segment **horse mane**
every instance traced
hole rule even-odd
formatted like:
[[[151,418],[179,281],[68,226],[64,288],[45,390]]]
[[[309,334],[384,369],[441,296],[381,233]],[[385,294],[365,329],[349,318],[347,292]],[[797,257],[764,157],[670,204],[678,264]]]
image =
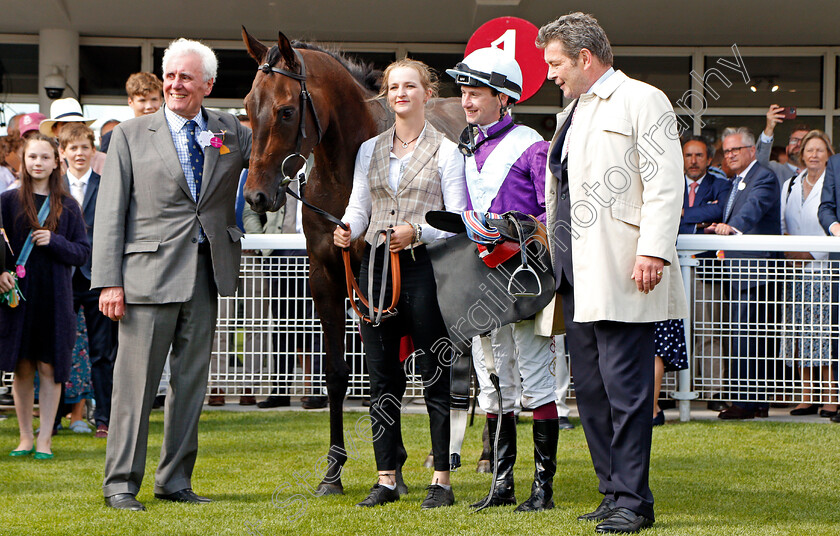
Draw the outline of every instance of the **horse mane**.
[[[291,44],[293,48],[312,50],[324,53],[330,56],[341,64],[362,87],[375,93],[378,93],[381,87],[382,75],[382,71],[375,68],[372,64],[350,57],[336,49],[328,48],[309,42],[293,40]],[[265,61],[268,65],[273,66],[280,60],[281,54],[277,45],[273,45],[267,53]]]

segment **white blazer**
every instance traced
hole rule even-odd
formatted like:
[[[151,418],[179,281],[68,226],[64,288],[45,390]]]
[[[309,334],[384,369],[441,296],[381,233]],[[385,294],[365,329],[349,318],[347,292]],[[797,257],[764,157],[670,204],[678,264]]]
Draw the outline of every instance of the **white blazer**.
[[[576,322],[600,321],[649,322],[686,317],[688,312],[676,249],[676,242],[684,192],[683,162],[676,117],[666,96],[658,89],[616,71],[594,91],[580,97],[569,137],[569,189],[572,211],[572,247]],[[657,257],[666,261],[662,280],[650,294],[640,293],[631,277],[637,255]],[[546,168],[547,226],[551,237],[557,211],[558,179]],[[537,333],[551,333],[553,303],[538,318]],[[550,155],[560,131],[573,107],[573,103],[557,116],[557,128],[549,150]],[[550,241],[551,257],[555,258],[555,243]]]

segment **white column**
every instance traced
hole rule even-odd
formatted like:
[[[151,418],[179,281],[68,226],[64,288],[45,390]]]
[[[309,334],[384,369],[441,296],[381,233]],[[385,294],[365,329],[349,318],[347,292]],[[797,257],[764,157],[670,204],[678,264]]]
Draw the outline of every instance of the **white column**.
[[[62,97],[73,97],[78,99],[79,79],[79,34],[75,31],[64,29],[42,29],[39,33],[39,82],[38,86],[40,111],[49,117],[49,111],[52,100],[48,98],[44,89],[44,81],[46,77],[54,72],[57,68],[65,79],[66,87]]]

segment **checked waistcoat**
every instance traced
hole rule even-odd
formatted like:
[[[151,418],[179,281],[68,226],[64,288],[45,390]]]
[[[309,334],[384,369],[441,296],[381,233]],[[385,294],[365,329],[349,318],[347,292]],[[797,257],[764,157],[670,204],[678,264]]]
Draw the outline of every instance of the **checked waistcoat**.
[[[394,135],[394,126],[378,136],[371,159],[368,178],[370,187],[372,210],[370,223],[365,236],[366,241],[374,246],[378,244],[377,231],[409,222],[413,224],[426,224],[425,215],[429,210],[444,210],[443,198],[438,168],[438,152],[444,136],[426,121],[425,129],[401,175],[396,193],[388,184],[388,180],[391,146]]]

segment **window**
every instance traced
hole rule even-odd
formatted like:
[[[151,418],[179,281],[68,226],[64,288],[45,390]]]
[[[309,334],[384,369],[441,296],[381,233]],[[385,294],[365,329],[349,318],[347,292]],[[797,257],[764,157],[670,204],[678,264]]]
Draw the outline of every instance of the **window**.
[[[130,75],[141,70],[141,47],[99,46],[93,46],[81,45],[79,49],[79,94],[85,96],[91,95],[106,96],[126,96],[125,89],[125,82]]]
[[[0,44],[0,94],[37,94],[39,90],[38,85],[38,66],[39,62],[37,45],[13,44]]]
[[[706,97],[712,107],[751,107],[768,108],[770,104],[789,106],[817,108],[822,107],[822,82],[823,70],[822,57],[818,56],[805,57],[783,56],[742,56],[742,61],[750,78],[749,82],[745,84],[742,74],[718,64],[716,56],[707,56],[705,62],[705,69],[717,68],[731,83],[730,88],[716,78],[712,78],[711,87],[720,96],[716,100],[707,88]],[[733,62],[733,56],[722,58],[729,62]]]
[[[691,58],[686,56],[681,57],[629,56],[614,56],[614,68],[619,69],[630,77],[647,83],[663,91],[673,104],[690,90],[691,82]]]

